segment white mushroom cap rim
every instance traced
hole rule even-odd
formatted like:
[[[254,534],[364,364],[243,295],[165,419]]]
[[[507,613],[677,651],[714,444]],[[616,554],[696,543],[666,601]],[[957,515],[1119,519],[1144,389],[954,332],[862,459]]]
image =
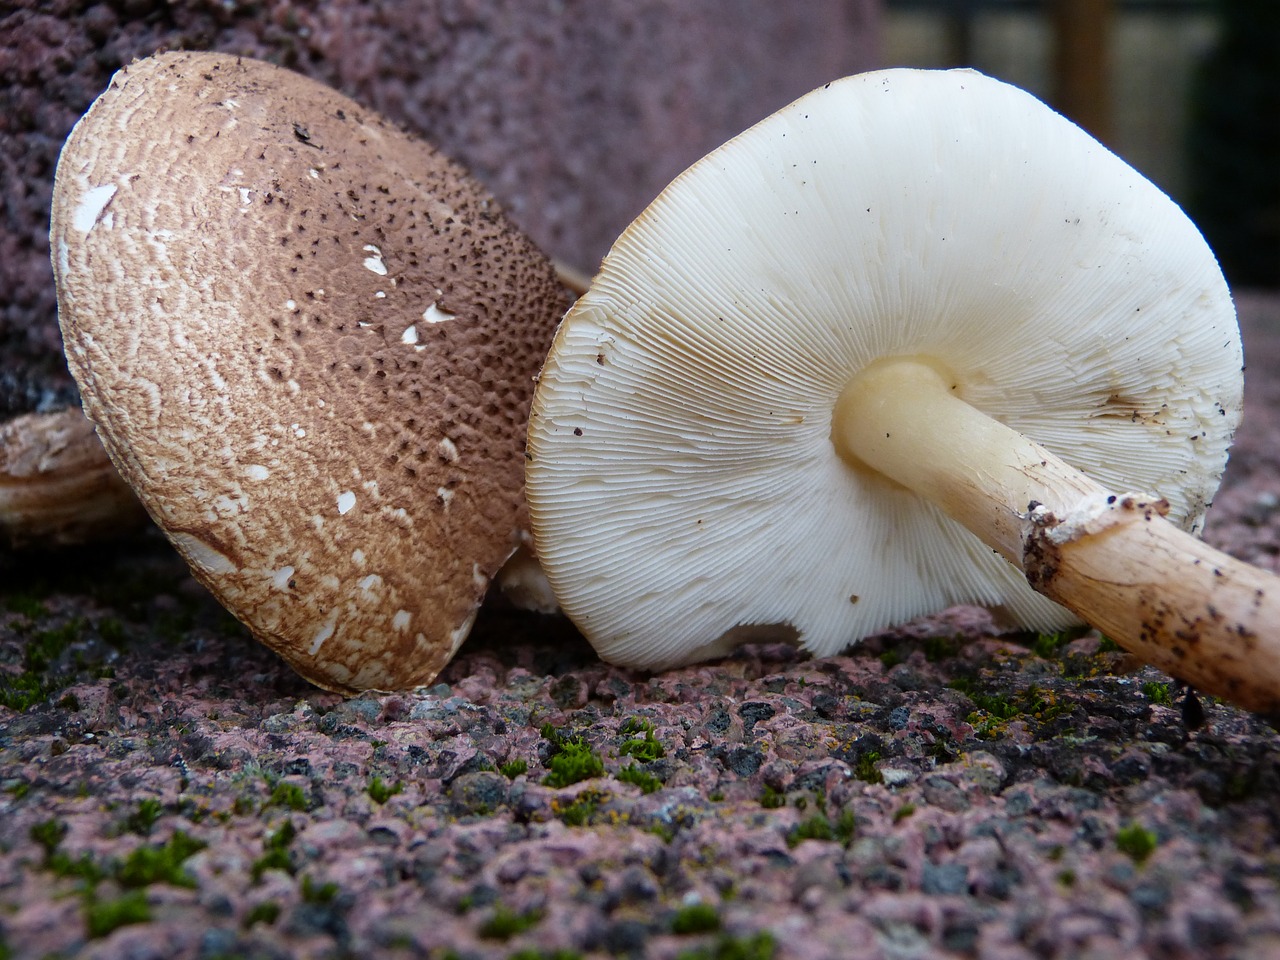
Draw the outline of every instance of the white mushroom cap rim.
[[[1194,531],[1217,485],[1240,411],[1242,354],[1234,313],[1219,267],[1195,227],[1166,195],[1079,129],[1024,92],[970,71],[888,70],[839,80],[791,104],[700,161],[673,182],[618,240],[589,291],[565,318],[540,379],[530,424],[527,488],[539,556],[564,609],[608,660],[656,668],[720,654],[749,627],[772,625],[821,656],[892,624],[960,602],[1002,606],[1028,627],[1051,630],[1075,618],[1031,589],[1017,569],[921,497],[842,456],[832,441],[832,410],[851,378],[877,360],[916,356],[944,371],[958,396],[985,414],[1040,443],[1108,489],[1155,491],[1170,501],[1170,517]]]

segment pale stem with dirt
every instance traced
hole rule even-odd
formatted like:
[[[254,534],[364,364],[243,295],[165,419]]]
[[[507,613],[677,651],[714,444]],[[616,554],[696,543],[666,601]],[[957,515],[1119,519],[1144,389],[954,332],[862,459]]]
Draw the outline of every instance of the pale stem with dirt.
[[[1167,504],[1154,495],[1106,490],[1044,448],[961,400],[947,372],[926,358],[902,358],[875,363],[857,374],[841,394],[833,418],[833,442],[846,459],[866,466],[931,501],[1022,570],[1035,589],[1068,608],[1145,661],[1202,690],[1261,713],[1280,711],[1280,578],[1231,558],[1164,519]]]

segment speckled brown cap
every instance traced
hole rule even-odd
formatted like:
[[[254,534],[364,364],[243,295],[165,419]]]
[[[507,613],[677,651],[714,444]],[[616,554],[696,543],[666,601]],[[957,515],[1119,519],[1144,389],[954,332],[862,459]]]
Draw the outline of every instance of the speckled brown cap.
[[[505,219],[496,202],[458,166],[331,88],[270,65],[224,55],[177,53],[137,62],[119,73],[69,137],[57,168],[51,242],[67,358],[111,458],[203,583],[257,635],[311,681],[336,690],[403,688],[429,682],[463,642],[491,578],[516,547],[527,524],[522,495],[523,442],[532,381],[565,303],[551,264]]]

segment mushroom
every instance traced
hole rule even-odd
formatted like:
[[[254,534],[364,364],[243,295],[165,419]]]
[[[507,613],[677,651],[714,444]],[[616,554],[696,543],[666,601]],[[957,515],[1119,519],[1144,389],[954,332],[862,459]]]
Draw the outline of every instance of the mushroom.
[[[10,549],[39,549],[72,545],[121,535],[140,527],[145,517],[139,502],[114,469],[92,427],[78,407],[54,411],[23,414],[0,424],[0,543]]]
[[[466,637],[488,584],[527,531],[521,456],[533,377],[566,302],[552,266],[509,222],[494,199],[458,165],[327,86],[264,63],[214,53],[174,53],[140,61],[119,72],[72,133],[57,165],[51,242],[67,358],[110,457],[201,582],[309,681],[338,691],[403,688],[430,682]]]
[[[1189,682],[1258,710],[1280,707],[1280,606],[1275,579],[1211,549],[1197,539],[1240,415],[1242,352],[1231,299],[1215,260],[1194,226],[1164,193],[1030,94],[973,72],[894,69],[846,78],[814,91],[714,151],[677,178],[618,239],[589,290],[564,319],[539,380],[530,421],[527,484],[536,549],[561,606],[606,659],[650,669],[718,656],[746,638],[791,637],[820,657],[896,623],[958,603],[999,607],[1025,627],[1050,631],[1084,618],[1146,660]]]

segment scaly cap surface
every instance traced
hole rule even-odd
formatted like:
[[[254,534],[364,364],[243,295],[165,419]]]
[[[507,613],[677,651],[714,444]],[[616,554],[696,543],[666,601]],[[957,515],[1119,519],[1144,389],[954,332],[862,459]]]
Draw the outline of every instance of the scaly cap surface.
[[[51,241],[67,355],[86,407],[116,465],[201,580],[259,637],[317,685],[343,690],[409,687],[432,679],[466,636],[489,580],[517,545],[526,518],[522,498],[523,439],[532,379],[564,304],[553,268],[506,219],[483,187],[438,152],[328,87],[268,64],[217,54],[176,53],[149,58],[121,71],[71,134],[58,166]]]

